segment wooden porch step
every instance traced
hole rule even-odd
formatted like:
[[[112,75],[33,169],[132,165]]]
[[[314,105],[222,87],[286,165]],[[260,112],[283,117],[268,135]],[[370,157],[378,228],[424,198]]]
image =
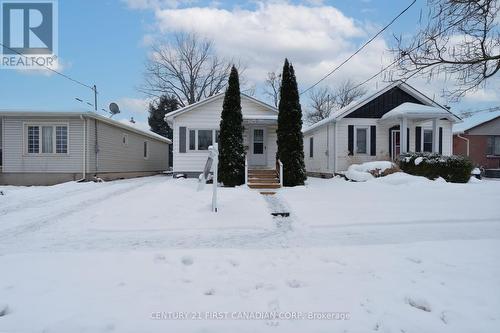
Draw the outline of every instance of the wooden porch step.
[[[261,175],[276,174],[276,170],[249,170],[248,173],[249,174]]]
[[[254,189],[277,189],[281,187],[279,183],[249,183],[248,186],[249,188]]]
[[[249,176],[248,183],[279,183],[279,179],[275,177],[276,178],[250,178]]]

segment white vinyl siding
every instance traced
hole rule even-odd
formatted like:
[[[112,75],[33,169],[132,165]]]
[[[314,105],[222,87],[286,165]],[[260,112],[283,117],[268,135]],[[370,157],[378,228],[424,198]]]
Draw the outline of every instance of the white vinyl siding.
[[[174,129],[173,146],[173,166],[174,172],[195,172],[202,171],[208,156],[208,151],[192,150],[190,142],[190,130],[208,129],[214,130],[215,138],[217,135],[215,131],[219,130],[223,99],[223,94],[219,97],[208,103],[178,116],[174,118],[173,131]],[[242,96],[241,101],[243,115],[277,115],[277,113],[261,105]],[[274,167],[277,148],[276,145],[276,126],[258,126],[267,128],[267,162],[269,167]],[[179,127],[186,127],[186,153],[179,153]],[[248,135],[248,125],[245,125],[244,132],[244,144],[247,148],[249,144]],[[194,147],[197,147],[196,138]]]
[[[83,122],[79,117],[62,119],[53,117],[3,117],[3,124],[4,131],[3,136],[4,140],[3,145],[3,172],[16,172],[20,173],[35,172],[62,173],[78,173],[82,171],[83,165],[83,156],[82,152],[83,142]],[[51,126],[53,129],[52,145],[53,143],[52,153],[42,153],[42,141],[40,137],[42,134],[41,126]],[[60,152],[64,143],[57,144],[57,126],[65,126],[67,130],[66,152],[57,154],[58,148]],[[38,127],[38,142],[33,138],[31,141],[32,150],[29,152],[30,141],[28,135],[28,126]]]
[[[98,129],[97,133],[99,145],[99,151],[97,165],[99,173],[114,172],[143,172],[164,171],[168,169],[168,144],[164,142],[152,139],[131,131],[127,131],[123,129],[98,121]],[[87,136],[89,139],[87,164],[89,172],[95,172],[96,166],[95,143],[95,119],[88,119],[88,123]],[[127,145],[123,145],[123,137],[125,133],[127,137]],[[145,159],[145,153],[147,149],[147,156]]]

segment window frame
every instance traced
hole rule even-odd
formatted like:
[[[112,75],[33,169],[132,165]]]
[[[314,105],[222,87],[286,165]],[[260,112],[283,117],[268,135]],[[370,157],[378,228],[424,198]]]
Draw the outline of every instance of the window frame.
[[[61,156],[69,156],[70,140],[70,129],[69,122],[63,122],[59,121],[55,122],[32,121],[23,122],[23,150],[24,156],[50,156],[54,157]],[[52,153],[43,153],[42,150],[43,143],[42,132],[42,127],[52,127]],[[28,127],[38,127],[38,152],[29,152]],[[57,153],[57,127],[66,127],[66,153]]]
[[[150,145],[148,140],[144,140],[146,141],[143,141],[143,156],[144,160],[148,160],[150,156]]]
[[[127,147],[129,146],[129,135],[126,133],[122,133],[122,141],[121,139],[122,146]]]
[[[495,144],[498,139],[499,143],[499,147],[500,145],[500,136],[496,135],[492,135],[490,136],[492,139],[492,149],[491,154],[487,155],[489,156],[496,157],[500,157],[500,152],[499,154],[495,153]],[[500,151],[500,148],[499,149]]]
[[[362,125],[358,126],[354,126],[354,148],[354,155],[366,156],[370,154],[370,149],[371,145],[370,138],[370,125]],[[358,129],[362,129],[366,130],[366,140],[365,138],[366,144],[366,151],[363,153],[359,153],[358,150],[358,138],[357,133]]]
[[[421,151],[424,152],[432,153],[434,150],[434,133],[433,129],[427,128],[422,128],[421,143]],[[431,133],[431,149],[430,151],[426,151],[425,148],[425,133],[426,131]]]
[[[215,143],[218,143],[218,139],[217,142],[216,142],[217,136],[217,132],[221,132],[220,131],[219,129],[209,128],[187,128],[187,151],[193,153],[198,153],[208,152],[208,149],[204,150],[202,150],[198,149],[198,145],[199,131],[211,131],[212,133],[212,145]],[[194,138],[194,149],[191,149],[191,134],[190,136],[191,131],[195,131]]]

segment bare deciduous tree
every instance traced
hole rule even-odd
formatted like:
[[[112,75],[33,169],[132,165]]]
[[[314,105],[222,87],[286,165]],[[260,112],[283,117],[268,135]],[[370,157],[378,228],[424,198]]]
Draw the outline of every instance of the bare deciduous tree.
[[[232,59],[221,58],[215,54],[212,40],[204,39],[193,33],[181,33],[174,36],[173,42],[156,44],[152,48],[152,54],[146,65],[145,76],[145,83],[138,89],[146,94],[157,95],[173,95],[178,99],[181,106],[189,105],[208,97],[212,96],[222,91],[227,83],[231,67],[233,63]]]
[[[426,76],[430,79],[442,75],[447,79],[455,80],[455,87],[447,92],[451,98],[458,99],[468,92],[482,86],[500,70],[500,39],[497,16],[499,9],[499,0],[428,0],[429,9],[428,22],[411,40],[409,44],[405,44],[401,38],[396,38],[397,47],[393,50],[396,54],[402,77],[408,78],[417,74]]]
[[[306,120],[311,124],[315,123],[329,117],[332,111],[341,109],[367,93],[366,89],[361,87],[357,87],[353,81],[348,79],[343,81],[333,90],[327,87],[311,90],[309,95],[310,101],[310,110],[306,114]]]
[[[266,95],[270,98],[274,106],[278,107],[279,103],[279,97],[281,85],[281,74],[276,74],[276,72],[269,72],[268,71],[266,81],[265,79],[264,94]]]

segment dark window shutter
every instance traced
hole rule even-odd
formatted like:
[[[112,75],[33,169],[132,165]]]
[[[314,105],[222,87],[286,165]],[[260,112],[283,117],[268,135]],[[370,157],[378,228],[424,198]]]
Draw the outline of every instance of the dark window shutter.
[[[417,152],[421,152],[421,143],[422,127],[418,126],[416,127],[415,128],[415,151]]]
[[[495,137],[491,136],[487,138],[487,149],[486,154],[489,155],[493,155],[494,149],[494,138]]]
[[[443,128],[441,127],[439,127],[439,154],[442,154],[443,152]]]
[[[370,126],[370,155],[372,156],[376,156],[376,126]]]
[[[409,152],[410,150],[410,130],[411,129],[407,128],[406,145],[406,152]]]
[[[354,149],[354,125],[348,125],[348,155],[351,156],[353,155]]]
[[[186,153],[186,127],[179,127],[179,153]]]
[[[314,138],[312,137],[310,137],[310,145],[309,150],[310,148],[309,157],[312,158],[313,158],[314,154]]]

